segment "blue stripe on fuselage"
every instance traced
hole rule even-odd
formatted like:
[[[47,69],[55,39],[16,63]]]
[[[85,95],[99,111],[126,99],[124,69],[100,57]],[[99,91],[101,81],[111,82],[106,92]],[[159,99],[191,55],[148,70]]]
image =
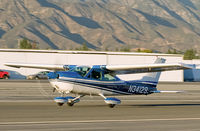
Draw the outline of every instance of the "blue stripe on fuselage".
[[[147,84],[147,82],[137,81],[139,82],[127,81],[100,81],[88,79],[80,79],[63,77],[58,80],[72,82],[76,82],[74,83],[82,85],[92,88],[94,88],[109,91],[120,94],[128,95],[135,94],[139,95],[146,94],[144,95],[151,94],[151,92],[157,90],[156,87],[156,85],[152,84]]]

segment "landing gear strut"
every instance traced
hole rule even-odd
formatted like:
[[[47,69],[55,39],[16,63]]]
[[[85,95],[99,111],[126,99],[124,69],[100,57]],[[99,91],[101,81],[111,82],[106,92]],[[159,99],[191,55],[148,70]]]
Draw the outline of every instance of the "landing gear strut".
[[[81,97],[84,97],[86,95],[80,95],[78,96],[73,99],[68,99],[67,103],[69,107],[70,106],[73,106],[74,104],[79,102]]]

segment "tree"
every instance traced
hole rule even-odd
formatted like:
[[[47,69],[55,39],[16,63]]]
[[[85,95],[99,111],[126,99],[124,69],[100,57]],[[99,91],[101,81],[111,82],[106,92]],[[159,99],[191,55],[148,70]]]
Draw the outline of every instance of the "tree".
[[[130,47],[124,47],[120,49],[120,51],[125,52],[130,52]]]
[[[173,54],[177,54],[177,52],[175,48]]]
[[[83,43],[81,50],[85,51],[89,51],[89,49],[86,44],[87,43]]]
[[[141,49],[139,48],[138,47],[137,52],[141,52]]]
[[[31,44],[27,39],[24,39],[20,41],[20,49],[32,49],[32,45]]]
[[[25,39],[24,39],[20,41],[20,46],[19,44],[20,48],[21,49],[39,49],[37,43],[35,41],[31,43],[29,40]]]
[[[39,49],[39,48],[36,42],[35,41],[31,44],[32,48],[33,49]]]
[[[109,51],[109,48],[107,47],[106,46],[105,51]]]
[[[79,48],[75,48],[75,50],[82,51],[87,51],[91,50],[87,47],[86,43],[83,43],[81,47]]]
[[[145,49],[141,50],[139,47],[137,50],[137,52],[149,53],[153,53],[153,51],[149,49]]]
[[[171,50],[169,48],[167,54],[173,54]]]
[[[169,48],[167,54],[178,54],[177,50],[175,49],[174,48],[172,52]],[[180,51],[179,50],[179,52],[180,52]]]
[[[153,53],[153,51],[148,49],[146,49],[141,52],[148,53]]]
[[[188,49],[190,50],[186,50],[184,54],[184,60],[189,60],[196,59],[200,58],[197,56],[196,50],[192,49]]]

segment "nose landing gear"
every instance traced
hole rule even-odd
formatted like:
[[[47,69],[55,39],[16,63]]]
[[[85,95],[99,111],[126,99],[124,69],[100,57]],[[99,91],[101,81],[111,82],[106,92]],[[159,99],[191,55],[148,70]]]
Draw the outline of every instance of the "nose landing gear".
[[[67,103],[68,106],[73,106],[74,104],[79,102],[81,97],[85,96],[84,95],[80,95],[76,97],[69,96],[63,97],[55,97],[54,100],[59,106],[61,106],[65,103]]]

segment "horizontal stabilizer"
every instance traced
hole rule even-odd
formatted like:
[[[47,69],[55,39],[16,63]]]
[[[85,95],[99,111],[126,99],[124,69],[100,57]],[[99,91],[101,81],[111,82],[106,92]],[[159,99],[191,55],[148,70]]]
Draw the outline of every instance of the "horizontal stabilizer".
[[[156,90],[158,91],[152,91],[152,93],[184,93],[186,91],[162,91]]]

